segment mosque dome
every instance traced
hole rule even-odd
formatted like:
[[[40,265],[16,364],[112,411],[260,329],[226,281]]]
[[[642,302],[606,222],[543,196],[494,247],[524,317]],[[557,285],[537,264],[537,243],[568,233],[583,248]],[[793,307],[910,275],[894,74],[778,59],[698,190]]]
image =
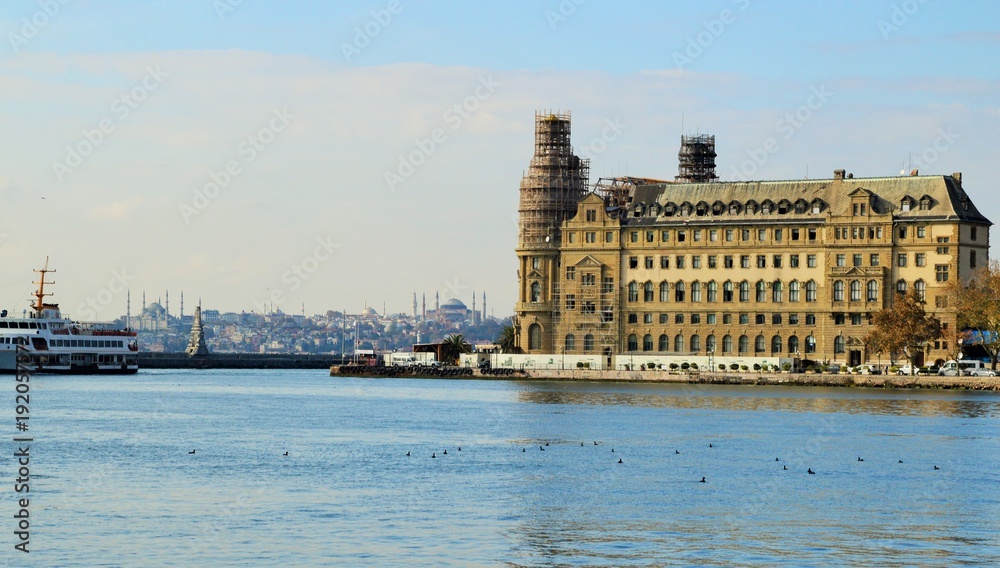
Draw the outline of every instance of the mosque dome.
[[[456,298],[450,298],[441,304],[440,308],[444,310],[466,310],[467,308],[465,304],[461,301]]]

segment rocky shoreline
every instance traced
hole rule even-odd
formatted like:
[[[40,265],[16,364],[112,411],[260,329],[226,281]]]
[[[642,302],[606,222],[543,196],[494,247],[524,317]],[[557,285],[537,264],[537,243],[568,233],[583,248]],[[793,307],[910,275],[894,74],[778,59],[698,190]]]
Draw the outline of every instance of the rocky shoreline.
[[[729,373],[703,372],[641,371],[608,371],[577,369],[569,370],[539,370],[513,371],[509,374],[483,373],[476,369],[446,369],[439,370],[397,369],[385,367],[335,366],[330,368],[330,376],[340,376],[398,378],[461,378],[484,379],[625,382],[775,386],[797,386],[934,389],[1000,391],[1000,377],[983,377],[868,375],[844,374],[776,373],[733,372]]]

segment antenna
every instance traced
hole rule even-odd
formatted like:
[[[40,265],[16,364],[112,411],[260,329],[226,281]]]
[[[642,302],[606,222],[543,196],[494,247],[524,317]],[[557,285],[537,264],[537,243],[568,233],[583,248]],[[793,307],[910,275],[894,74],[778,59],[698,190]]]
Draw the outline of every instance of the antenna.
[[[40,287],[34,295],[37,300],[35,306],[32,308],[40,315],[43,308],[43,297],[53,295],[50,293],[44,293],[44,288],[45,284],[53,284],[56,282],[45,282],[45,274],[51,272],[53,273],[57,271],[47,269],[49,257],[46,257],[45,265],[43,269],[38,269],[32,270],[41,274],[38,282],[32,282]]]

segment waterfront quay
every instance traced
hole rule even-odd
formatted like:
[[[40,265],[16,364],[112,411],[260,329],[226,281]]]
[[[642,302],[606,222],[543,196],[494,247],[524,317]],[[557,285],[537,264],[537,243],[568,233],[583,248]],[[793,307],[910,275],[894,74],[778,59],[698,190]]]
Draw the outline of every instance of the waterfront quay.
[[[613,382],[785,386],[900,388],[1000,391],[1000,377],[972,377],[925,375],[869,375],[842,373],[699,372],[648,370],[624,371],[618,370],[564,369],[534,370],[457,368],[431,369],[413,369],[382,366],[336,365],[330,367],[330,377],[434,378],[455,378]]]

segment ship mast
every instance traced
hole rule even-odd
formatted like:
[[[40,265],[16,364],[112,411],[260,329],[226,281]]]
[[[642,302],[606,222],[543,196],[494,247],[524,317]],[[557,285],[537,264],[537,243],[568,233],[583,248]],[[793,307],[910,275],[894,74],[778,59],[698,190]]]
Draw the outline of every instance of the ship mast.
[[[37,314],[41,314],[44,305],[43,301],[43,297],[53,295],[50,293],[44,293],[44,288],[45,284],[54,284],[54,282],[45,282],[45,274],[52,272],[53,273],[57,271],[47,269],[48,261],[48,257],[46,257],[45,265],[43,269],[34,269],[33,271],[41,274],[38,282],[33,282],[33,284],[37,284],[39,287],[37,292],[33,294],[37,299],[34,308]]]

